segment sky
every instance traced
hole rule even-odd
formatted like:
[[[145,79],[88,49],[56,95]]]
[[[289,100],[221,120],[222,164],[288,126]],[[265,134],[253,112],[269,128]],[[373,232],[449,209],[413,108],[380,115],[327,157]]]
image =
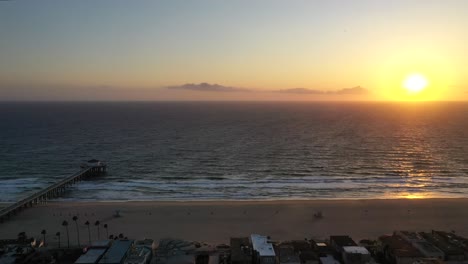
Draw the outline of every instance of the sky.
[[[156,1],[85,0],[79,1],[0,1],[0,100],[403,100],[468,100],[468,15],[468,0],[432,0],[306,1],[245,0],[229,1],[184,1],[180,0]],[[411,94],[403,87],[404,79],[416,73],[427,77],[428,85],[421,93]]]

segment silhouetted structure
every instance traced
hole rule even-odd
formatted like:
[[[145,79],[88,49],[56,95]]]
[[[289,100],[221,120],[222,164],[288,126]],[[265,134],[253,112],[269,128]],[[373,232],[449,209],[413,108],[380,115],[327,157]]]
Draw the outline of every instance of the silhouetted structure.
[[[106,165],[102,162],[95,160],[91,160],[86,163],[81,165],[82,170],[52,185],[40,191],[33,194],[28,197],[17,202],[7,207],[0,210],[0,223],[7,219],[21,211],[21,210],[32,206],[38,204],[46,202],[49,199],[57,197],[62,193],[66,191],[66,188],[82,180],[99,175],[106,172]]]

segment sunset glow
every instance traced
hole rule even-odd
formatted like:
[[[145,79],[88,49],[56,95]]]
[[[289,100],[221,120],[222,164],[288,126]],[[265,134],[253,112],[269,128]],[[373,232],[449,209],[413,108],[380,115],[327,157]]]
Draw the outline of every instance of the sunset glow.
[[[29,3],[18,1],[5,1],[0,4],[0,30],[4,40],[0,57],[0,100],[147,100],[170,101],[174,100],[283,101],[417,101],[468,100],[468,55],[466,51],[468,19],[463,11],[468,9],[468,1],[395,1],[391,3],[360,0],[355,2],[341,1],[276,1],[248,3],[241,1],[228,3],[206,0],[189,3],[174,1],[145,1],[130,4],[123,1],[104,1],[93,3],[79,1],[68,3],[45,1]],[[205,83],[222,89],[206,89],[189,85]],[[360,86],[359,92],[348,89]],[[167,89],[178,85],[181,89]]]

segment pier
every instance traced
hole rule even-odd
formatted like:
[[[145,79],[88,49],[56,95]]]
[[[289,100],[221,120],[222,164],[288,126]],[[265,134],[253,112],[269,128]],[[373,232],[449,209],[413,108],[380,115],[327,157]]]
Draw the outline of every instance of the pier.
[[[88,161],[87,163],[81,165],[81,170],[78,172],[46,188],[38,192],[34,193],[27,197],[11,205],[0,210],[0,222],[2,222],[26,208],[31,207],[35,205],[44,203],[48,200],[58,197],[69,187],[76,183],[86,179],[94,177],[102,174],[106,172],[106,164],[97,160],[93,159]]]

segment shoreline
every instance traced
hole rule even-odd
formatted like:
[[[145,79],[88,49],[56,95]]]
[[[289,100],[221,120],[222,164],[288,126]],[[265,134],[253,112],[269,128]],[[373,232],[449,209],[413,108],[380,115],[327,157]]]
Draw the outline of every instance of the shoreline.
[[[97,220],[109,226],[109,235],[122,233],[131,238],[139,239],[150,238],[157,240],[168,237],[216,243],[227,243],[230,237],[245,236],[255,233],[270,235],[274,239],[282,240],[312,238],[325,239],[331,235],[349,235],[355,239],[375,239],[381,235],[391,233],[396,230],[430,231],[431,229],[448,231],[455,230],[459,235],[468,236],[468,227],[466,223],[468,216],[468,198],[429,198],[425,199],[370,199],[348,200],[285,200],[261,201],[164,201],[74,202],[54,201],[26,209],[6,222],[0,224],[0,238],[15,238],[18,233],[24,231],[30,236],[40,237],[41,229],[47,230],[47,241],[54,241],[53,233],[66,231],[60,224],[65,220],[70,224],[70,241],[76,241],[76,227],[71,217],[78,216],[78,226],[83,241],[87,241],[87,228],[84,224],[85,220],[93,223]],[[97,240],[96,227],[92,224],[92,240]],[[319,211],[323,213],[323,218],[317,218],[313,215]],[[114,217],[117,209],[122,217]],[[105,233],[101,226],[101,235]]]
[[[187,200],[168,199],[154,200],[86,200],[60,199],[62,198],[48,200],[47,204],[70,203],[139,203],[219,203],[223,202],[232,203],[243,203],[256,202],[260,203],[265,202],[301,202],[324,201],[388,201],[395,200],[408,201],[427,200],[431,201],[444,200],[468,200],[468,197],[450,197],[425,197],[407,198],[409,197],[383,198],[306,198],[302,199],[298,198],[286,199],[288,198],[282,199],[275,198],[269,199],[209,199]],[[11,202],[0,202],[0,207],[10,205],[16,202],[13,201]]]
[[[47,203],[121,203],[133,202],[138,203],[166,203],[164,202],[172,203],[189,202],[187,203],[210,202],[215,203],[226,202],[230,203],[231,202],[235,203],[240,202],[240,203],[245,202],[292,202],[325,201],[377,201],[400,200],[408,200],[412,201],[423,200],[468,200],[468,197],[441,197],[419,198],[412,198],[399,197],[395,198],[308,198],[300,199],[296,198],[288,199],[279,199],[275,198],[269,199],[211,199],[189,200],[172,200],[168,199],[158,200],[51,200]]]

